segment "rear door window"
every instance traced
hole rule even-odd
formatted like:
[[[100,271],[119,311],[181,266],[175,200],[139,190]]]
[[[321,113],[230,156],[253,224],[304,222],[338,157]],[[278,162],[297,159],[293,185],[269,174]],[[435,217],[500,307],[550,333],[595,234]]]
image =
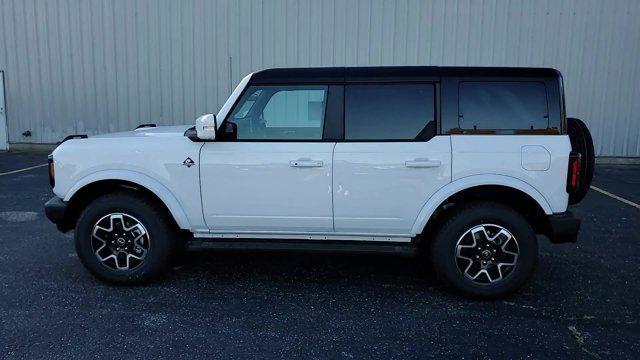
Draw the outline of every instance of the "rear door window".
[[[366,85],[347,85],[345,91],[345,140],[382,140],[427,140],[434,136],[436,130],[434,100],[435,92],[433,84],[368,84]]]
[[[525,82],[521,81],[503,82],[490,82],[461,82],[459,89],[459,125],[460,129],[487,130],[522,130],[547,129],[549,125],[547,100],[545,84],[541,82]]]

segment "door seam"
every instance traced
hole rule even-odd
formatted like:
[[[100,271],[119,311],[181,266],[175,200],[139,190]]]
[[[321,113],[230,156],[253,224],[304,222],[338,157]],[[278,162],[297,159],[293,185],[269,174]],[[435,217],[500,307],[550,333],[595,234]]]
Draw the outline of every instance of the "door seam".
[[[203,142],[202,146],[198,149],[198,182],[200,198],[201,210],[202,220],[204,225],[208,230],[212,229],[207,222],[204,210],[204,203],[202,187],[202,175],[201,171],[202,155],[202,151],[204,147],[206,144],[206,142]]]
[[[332,221],[332,229],[334,233],[335,231],[335,219],[334,198],[334,173],[335,153],[335,149],[337,145],[337,142],[335,142],[332,150],[331,173],[331,186],[330,191],[331,199],[332,217],[331,215]]]

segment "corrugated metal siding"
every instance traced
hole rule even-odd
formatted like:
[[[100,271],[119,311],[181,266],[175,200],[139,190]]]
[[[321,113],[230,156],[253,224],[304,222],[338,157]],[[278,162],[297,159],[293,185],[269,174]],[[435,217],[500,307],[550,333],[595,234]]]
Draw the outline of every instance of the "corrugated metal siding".
[[[0,0],[0,70],[6,71],[7,110],[10,142],[52,143],[71,133],[93,133],[130,129],[140,123],[153,122],[164,124],[191,123],[198,114],[217,111],[242,75],[258,69],[281,66],[377,65],[457,65],[542,66],[559,68],[564,74],[569,115],[580,117],[589,124],[599,155],[640,156],[640,0],[573,0],[517,1],[495,0],[437,1],[247,0],[243,1],[103,0]],[[34,135],[27,139],[20,134],[29,129]]]

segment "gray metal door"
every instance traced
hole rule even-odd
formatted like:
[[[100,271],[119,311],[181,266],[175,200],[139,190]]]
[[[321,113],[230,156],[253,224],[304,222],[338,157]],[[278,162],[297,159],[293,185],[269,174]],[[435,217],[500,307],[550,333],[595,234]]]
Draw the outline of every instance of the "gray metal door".
[[[6,115],[4,85],[4,72],[0,70],[0,150],[8,150],[8,140]]]

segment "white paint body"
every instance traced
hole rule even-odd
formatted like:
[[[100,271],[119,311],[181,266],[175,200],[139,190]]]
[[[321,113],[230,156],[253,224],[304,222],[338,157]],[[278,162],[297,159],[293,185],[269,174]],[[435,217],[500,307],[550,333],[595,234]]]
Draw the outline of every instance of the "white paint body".
[[[421,233],[434,211],[452,195],[469,188],[484,185],[500,185],[520,190],[532,197],[546,214],[563,212],[567,209],[568,195],[565,191],[570,143],[567,135],[441,135],[424,142],[195,142],[182,135],[189,126],[151,128],[66,141],[53,152],[56,175],[54,193],[68,202],[80,188],[96,181],[113,179],[129,181],[152,191],[164,202],[180,227],[191,231],[198,237],[233,238],[290,238],[324,240],[354,240],[407,241]],[[243,79],[217,115],[220,122],[225,118],[249,81],[250,75]],[[182,165],[190,157],[196,166]]]
[[[277,142],[211,142],[205,144],[201,151],[200,160],[202,187],[203,210],[205,221],[210,229],[228,232],[241,231],[270,231],[333,232],[332,204],[332,159],[333,143]],[[315,161],[318,166],[308,167],[293,167],[290,162]]]
[[[334,219],[336,231],[355,232],[375,232],[401,235],[412,237],[411,230],[418,214],[426,200],[439,189],[451,182],[451,145],[449,136],[437,136],[426,142],[388,142],[340,143],[336,145],[334,153]]]
[[[56,174],[54,192],[59,197],[68,202],[78,190],[95,181],[115,179],[129,181],[144,187],[156,194],[167,206],[180,227],[186,229],[205,229],[200,203],[199,171],[197,166],[187,167],[182,164],[187,157],[197,160],[202,143],[193,142],[182,134],[190,126],[176,126],[143,129],[135,131],[96,136],[88,139],[78,139],[66,141],[54,150],[53,155]]]

